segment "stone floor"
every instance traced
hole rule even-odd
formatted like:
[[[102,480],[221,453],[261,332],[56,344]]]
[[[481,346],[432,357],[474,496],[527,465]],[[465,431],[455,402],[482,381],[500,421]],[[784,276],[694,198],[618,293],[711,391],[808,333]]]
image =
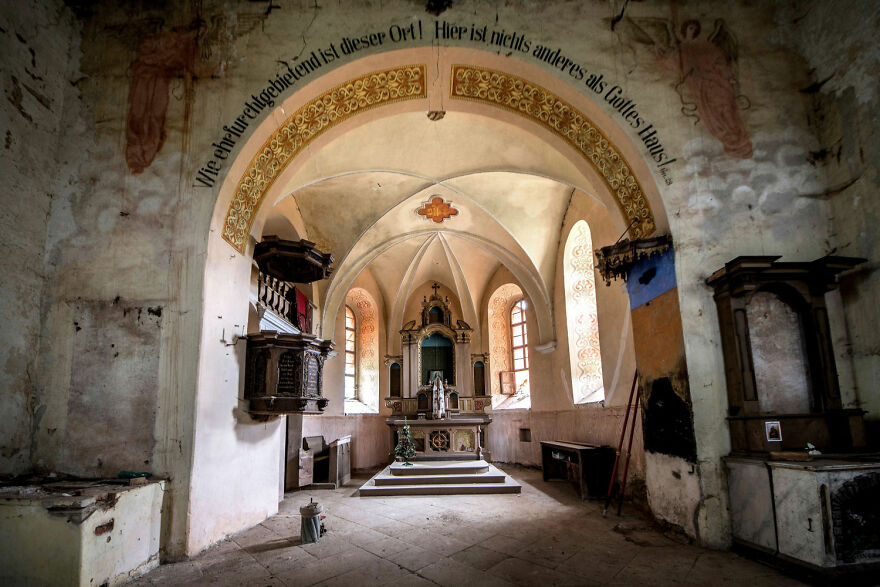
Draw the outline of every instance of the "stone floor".
[[[569,483],[543,481],[539,470],[507,466],[502,467],[524,487],[520,495],[418,497],[357,497],[357,489],[369,475],[355,476],[350,485],[336,490],[305,491],[288,494],[277,515],[186,562],[161,566],[130,585],[248,585],[258,586],[469,585],[706,585],[737,584],[751,587],[801,585],[771,569],[728,552],[719,552],[688,545],[682,539],[657,532],[639,513],[625,507],[623,516],[602,517],[602,503],[580,501]],[[311,497],[325,506],[327,532],[317,544],[299,545],[300,509]]]

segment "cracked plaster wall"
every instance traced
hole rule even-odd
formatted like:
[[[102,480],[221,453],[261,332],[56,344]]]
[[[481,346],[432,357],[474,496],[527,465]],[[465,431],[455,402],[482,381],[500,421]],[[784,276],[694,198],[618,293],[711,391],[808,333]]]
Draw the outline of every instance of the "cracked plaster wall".
[[[830,248],[833,254],[865,258],[869,261],[841,278],[840,293],[830,300],[829,308],[840,316],[835,342],[842,392],[849,395],[849,404],[865,409],[869,435],[876,441],[880,438],[880,334],[876,321],[880,299],[880,242],[877,226],[880,222],[880,114],[880,85],[876,73],[880,67],[880,46],[877,42],[877,32],[880,28],[880,4],[863,0],[844,4],[819,2],[791,3],[779,16],[779,23],[798,22],[798,28],[787,29],[787,41],[795,45],[804,57],[809,73],[809,83],[800,89],[809,99],[808,121],[819,142],[809,155],[810,164],[825,178],[816,196],[829,206]]]
[[[64,132],[62,116],[66,103],[77,98],[75,89],[70,83],[73,65],[67,56],[75,54],[78,43],[78,23],[60,2],[4,3],[0,10],[0,53],[3,57],[0,73],[3,95],[0,111],[0,175],[3,179],[3,212],[0,217],[0,273],[4,286],[0,292],[0,319],[4,330],[0,356],[0,474],[25,473],[31,466],[31,433],[37,380],[41,298],[47,272],[44,262],[47,223],[52,203],[65,189],[69,174],[67,167],[68,156],[57,136]]]

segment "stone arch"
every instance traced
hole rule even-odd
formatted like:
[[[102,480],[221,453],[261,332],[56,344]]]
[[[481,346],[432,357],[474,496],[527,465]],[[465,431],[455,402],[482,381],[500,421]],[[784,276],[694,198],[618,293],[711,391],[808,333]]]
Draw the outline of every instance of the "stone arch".
[[[229,360],[228,336],[231,328],[247,323],[247,299],[251,268],[252,238],[262,216],[270,214],[269,206],[259,207],[265,201],[278,202],[295,187],[284,184],[305,168],[308,157],[287,156],[282,163],[263,148],[282,149],[282,144],[270,140],[291,114],[308,105],[320,109],[314,99],[361,76],[363,71],[375,72],[421,64],[433,64],[426,73],[425,96],[414,95],[355,108],[343,117],[324,112],[320,128],[306,125],[314,134],[300,134],[295,155],[302,154],[307,146],[312,153],[360,125],[391,115],[444,109],[482,116],[531,134],[572,167],[561,174],[547,161],[528,170],[572,185],[600,201],[608,209],[620,208],[618,200],[598,164],[576,146],[579,137],[598,136],[594,133],[567,133],[562,120],[549,115],[544,123],[539,116],[553,111],[554,105],[568,105],[585,116],[620,156],[613,159],[638,182],[659,231],[668,231],[668,222],[651,170],[635,133],[619,125],[602,103],[543,69],[520,60],[474,49],[427,47],[380,53],[346,63],[301,86],[248,132],[221,171],[207,238],[196,246],[204,247],[205,261],[201,284],[195,285],[201,295],[201,314],[193,409],[196,423],[222,418],[220,411],[240,401],[242,364]],[[192,430],[192,474],[184,496],[190,516],[180,523],[186,528],[174,533],[187,552],[196,553],[217,536],[240,530],[243,520],[259,520],[265,513],[261,506],[276,498],[271,483],[264,483],[254,501],[257,507],[234,517],[216,517],[216,512],[233,499],[237,484],[218,489],[211,479],[223,478],[229,453],[243,455],[278,446],[282,432],[279,422],[257,424],[234,410],[235,420],[218,438],[215,428],[197,424]],[[452,99],[449,95],[452,64],[467,63],[531,82],[528,90],[546,89],[541,107],[524,113],[476,99]],[[533,299],[532,308],[548,308],[548,337],[552,337],[552,300]],[[622,215],[614,215],[614,227],[622,231],[630,222]],[[230,224],[237,233],[232,246],[223,236]],[[340,307],[325,297],[321,300],[313,299],[322,308]],[[241,183],[250,187],[246,198],[237,188]],[[248,451],[239,451],[239,441],[247,438]],[[308,232],[293,222],[300,235],[308,239]],[[223,402],[214,401],[219,390],[224,390]],[[321,323],[319,332],[326,333],[329,324]],[[231,210],[237,215],[229,224],[227,216]],[[263,471],[254,473],[266,478],[270,473]]]
[[[442,51],[452,63],[451,71],[434,75],[424,63],[437,59],[423,49],[404,50],[362,59],[325,75],[286,100],[275,112],[295,111],[279,123],[277,116],[261,125],[248,142],[247,151],[240,154],[224,181],[218,205],[223,207],[218,229],[224,240],[240,253],[244,253],[252,224],[267,195],[292,162],[308,147],[318,144],[338,126],[352,119],[374,117],[376,109],[382,108],[383,113],[412,109],[420,101],[450,98],[443,103],[446,109],[467,111],[472,106],[492,117],[498,109],[513,113],[532,130],[551,135],[566,146],[566,156],[579,159],[581,169],[588,172],[613,198],[633,239],[646,236],[667,225],[661,206],[652,207],[649,200],[659,197],[641,155],[624,132],[590,99],[534,67],[514,59],[497,60],[492,54],[483,51],[446,48]],[[361,71],[372,63],[404,62],[404,58],[424,62],[376,69],[368,73],[345,78],[347,72]],[[456,57],[491,66],[466,66],[455,63]],[[443,92],[446,96],[430,96],[429,86]],[[330,87],[319,83],[325,79],[342,82]],[[655,207],[661,211],[662,218],[655,217]]]

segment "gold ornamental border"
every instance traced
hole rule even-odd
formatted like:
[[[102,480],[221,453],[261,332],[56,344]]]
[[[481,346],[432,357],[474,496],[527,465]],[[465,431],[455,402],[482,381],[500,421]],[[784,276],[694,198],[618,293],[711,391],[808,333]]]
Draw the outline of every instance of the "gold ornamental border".
[[[350,80],[323,93],[300,108],[279,127],[264,144],[246,169],[235,191],[234,197],[227,210],[222,237],[240,253],[244,251],[256,212],[269,189],[288,163],[314,139],[334,126],[366,110],[406,100],[427,98],[426,65],[407,65],[372,72]]]
[[[587,162],[594,167],[614,194],[619,207],[630,223],[629,234],[632,239],[648,237],[655,229],[655,221],[648,202],[639,184],[630,171],[630,167],[614,146],[584,114],[545,88],[513,75],[500,71],[465,65],[452,65],[450,98],[469,100],[509,110],[541,125],[562,138],[578,150]]]

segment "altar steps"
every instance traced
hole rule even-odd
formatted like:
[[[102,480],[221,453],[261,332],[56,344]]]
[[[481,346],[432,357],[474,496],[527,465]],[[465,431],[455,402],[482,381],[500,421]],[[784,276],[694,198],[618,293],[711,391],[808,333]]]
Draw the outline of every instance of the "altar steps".
[[[410,467],[397,461],[388,467],[389,474],[396,477],[434,476],[453,475],[476,475],[488,473],[490,465],[485,460],[471,460],[463,461],[430,462],[422,461],[414,461]]]
[[[382,477],[378,477],[374,479],[376,486],[401,485],[450,484],[497,483],[504,483],[506,476],[502,473],[495,474],[487,472],[478,476],[479,480],[475,480],[474,475],[416,475],[398,476],[390,475]]]
[[[396,462],[379,472],[360,488],[360,496],[429,495],[521,493],[521,486],[500,470],[483,460],[473,460],[441,463],[418,461],[409,466]]]

